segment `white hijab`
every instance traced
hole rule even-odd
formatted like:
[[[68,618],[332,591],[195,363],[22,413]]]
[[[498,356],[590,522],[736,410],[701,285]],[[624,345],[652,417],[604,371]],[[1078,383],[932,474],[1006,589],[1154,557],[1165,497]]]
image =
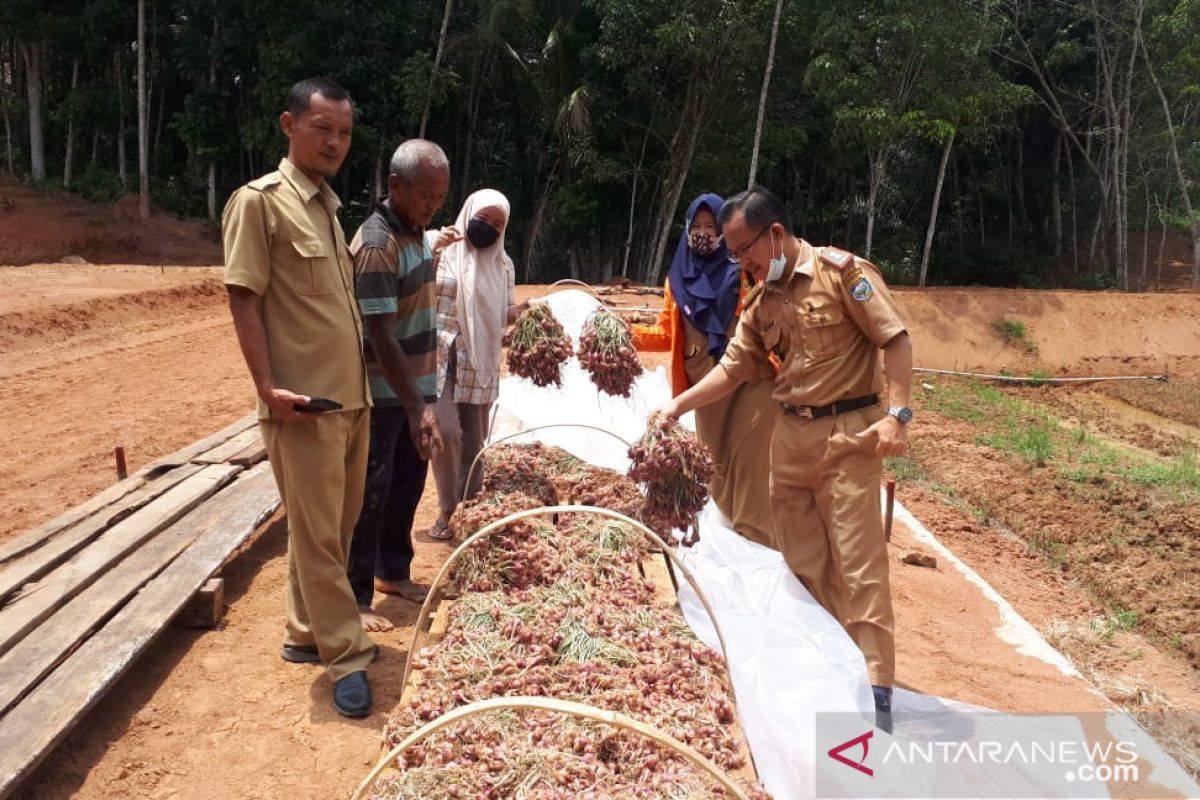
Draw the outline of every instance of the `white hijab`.
[[[508,309],[507,273],[512,261],[504,251],[505,237],[511,205],[501,192],[490,189],[481,189],[471,194],[466,200],[455,222],[460,233],[465,237],[470,220],[481,210],[493,206],[502,209],[505,222],[498,239],[489,248],[477,249],[465,239],[448,246],[441,254],[442,264],[450,270],[457,282],[456,312],[459,329],[472,366],[481,385],[490,387],[499,379],[502,335],[506,324]]]

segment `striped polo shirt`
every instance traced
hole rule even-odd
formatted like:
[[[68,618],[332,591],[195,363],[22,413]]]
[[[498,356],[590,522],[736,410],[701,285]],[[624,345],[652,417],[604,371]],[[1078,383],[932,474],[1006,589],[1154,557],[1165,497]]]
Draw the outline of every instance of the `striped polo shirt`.
[[[385,199],[378,204],[376,210],[359,228],[350,245],[355,267],[357,297],[361,315],[396,314],[395,337],[406,359],[417,390],[428,403],[435,402],[437,397],[436,275],[431,252],[423,237],[423,231],[411,228],[392,212]],[[368,338],[364,336],[363,347],[374,405],[384,407],[401,405],[389,383]]]

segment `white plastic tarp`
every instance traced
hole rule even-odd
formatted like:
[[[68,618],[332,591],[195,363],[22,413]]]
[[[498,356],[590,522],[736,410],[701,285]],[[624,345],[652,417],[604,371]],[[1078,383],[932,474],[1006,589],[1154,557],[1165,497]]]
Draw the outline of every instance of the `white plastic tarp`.
[[[763,786],[779,800],[807,800],[817,794],[816,770],[838,783],[843,775],[853,784],[853,772],[830,772],[826,741],[817,747],[817,713],[838,712],[859,730],[873,727],[874,706],[863,656],[836,621],[814,601],[776,552],[740,537],[710,501],[700,519],[700,542],[679,554],[712,606],[727,645],[729,668],[745,730]],[[517,441],[536,440],[560,447],[593,464],[625,472],[629,466],[625,446],[642,435],[648,414],[671,396],[666,374],[661,367],[639,377],[629,399],[600,394],[574,358],[564,365],[562,387],[537,388],[529,381],[511,376],[501,381],[492,439],[546,425],[589,425],[617,435],[582,427],[551,427],[532,431]],[[1037,725],[1045,738],[1083,739],[1081,724],[1071,717],[1022,723],[1005,720],[980,722],[986,709],[897,689],[893,702],[896,740],[972,742],[984,735],[1014,740],[1031,737]],[[1091,785],[1083,796],[1078,785],[1065,784],[1061,775],[1016,765],[1001,771],[965,768],[922,775],[906,772],[883,774],[871,785],[879,797],[1108,797],[1106,787]],[[566,290],[549,295],[548,303],[572,339],[577,341],[583,323],[600,302],[580,290]],[[707,613],[691,588],[681,580],[679,598],[685,617],[699,638],[716,649],[720,646]],[[1161,773],[1177,778],[1178,766],[1163,755]],[[876,748],[888,745],[894,738],[874,730]]]

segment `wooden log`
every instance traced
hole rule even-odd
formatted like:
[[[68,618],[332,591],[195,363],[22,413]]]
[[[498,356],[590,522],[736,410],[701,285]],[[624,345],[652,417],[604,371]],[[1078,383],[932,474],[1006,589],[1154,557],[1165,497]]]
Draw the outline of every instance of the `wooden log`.
[[[19,596],[0,611],[0,654],[8,650],[59,608],[152,537],[174,523],[202,501],[216,492],[243,469],[234,465],[211,465],[202,469],[135,513],[103,533],[93,543],[49,573],[37,583],[29,586]]]
[[[261,443],[261,437],[257,425],[239,433],[222,443],[196,456],[191,460],[195,463],[208,464],[216,464],[228,462],[230,458],[256,442]]]
[[[0,602],[24,585],[41,578],[97,538],[112,526],[131,515],[201,469],[198,465],[189,464],[173,469],[153,480],[147,482],[121,500],[106,507],[66,529],[44,542],[42,546],[15,559],[0,571]]]
[[[21,782],[130,666],[186,603],[188,599],[258,527],[279,504],[270,470],[263,464],[222,494],[238,493],[239,502],[230,504],[218,517],[210,516],[197,540],[140,590],[118,613],[68,657],[17,705],[0,719],[0,800],[10,797]],[[265,505],[261,501],[268,489],[273,500]],[[204,507],[193,516],[206,513]]]
[[[223,578],[215,577],[208,580],[190,599],[173,622],[178,625],[194,628],[212,628],[218,625],[223,617],[225,607]]]

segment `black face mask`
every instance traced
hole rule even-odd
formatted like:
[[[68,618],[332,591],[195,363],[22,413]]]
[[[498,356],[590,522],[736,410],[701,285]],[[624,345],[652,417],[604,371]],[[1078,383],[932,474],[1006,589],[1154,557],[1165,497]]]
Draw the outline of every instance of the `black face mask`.
[[[466,235],[467,240],[477,249],[485,249],[495,244],[500,235],[498,231],[482,220],[478,219],[471,219],[468,224]]]

